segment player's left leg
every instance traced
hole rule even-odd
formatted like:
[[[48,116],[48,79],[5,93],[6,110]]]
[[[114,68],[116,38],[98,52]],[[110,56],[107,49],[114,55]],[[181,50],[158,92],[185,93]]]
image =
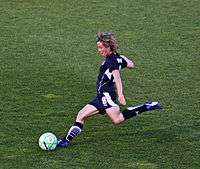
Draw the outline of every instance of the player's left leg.
[[[98,112],[97,108],[92,105],[88,104],[80,110],[77,115],[75,123],[71,127],[64,137],[63,138],[58,140],[58,145],[56,146],[61,147],[66,147],[72,140],[72,139],[81,133],[83,126],[85,121],[88,117],[96,115],[99,111]]]

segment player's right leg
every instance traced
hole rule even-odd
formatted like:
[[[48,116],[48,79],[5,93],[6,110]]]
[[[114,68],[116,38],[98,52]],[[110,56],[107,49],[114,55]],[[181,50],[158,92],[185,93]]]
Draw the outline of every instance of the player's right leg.
[[[58,140],[58,146],[61,147],[65,147],[71,142],[73,138],[80,134],[86,119],[89,117],[94,115],[98,113],[99,112],[95,106],[88,104],[86,106],[81,109],[78,113],[76,118],[76,122],[74,124],[69,130],[63,138]]]
[[[122,110],[122,114],[123,114],[125,120],[126,120],[132,117],[147,111],[158,109],[161,109],[161,105],[157,102],[144,102],[146,103],[136,106],[127,107],[123,112]]]
[[[120,111],[120,110],[119,106],[114,106],[106,109],[106,113],[111,120],[112,120],[113,124],[117,124],[115,125],[122,123],[125,119],[123,115]]]
[[[110,118],[114,124],[119,124],[130,118],[147,111],[158,109],[162,108],[161,107],[161,105],[157,102],[144,102],[146,103],[136,106],[134,106],[126,108],[124,111],[120,112],[119,106],[114,106],[106,109],[106,112],[107,114]]]

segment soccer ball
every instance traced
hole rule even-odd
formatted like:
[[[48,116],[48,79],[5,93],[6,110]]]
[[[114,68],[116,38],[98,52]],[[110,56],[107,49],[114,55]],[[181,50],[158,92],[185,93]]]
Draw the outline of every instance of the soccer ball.
[[[40,148],[42,148],[44,150],[54,150],[56,148],[57,144],[57,141],[58,143],[56,136],[52,133],[49,132],[42,134],[39,139],[39,144]]]

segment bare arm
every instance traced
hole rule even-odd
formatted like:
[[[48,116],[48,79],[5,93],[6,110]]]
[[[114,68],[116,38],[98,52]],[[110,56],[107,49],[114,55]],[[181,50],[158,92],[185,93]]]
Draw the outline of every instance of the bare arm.
[[[123,94],[123,90],[121,78],[119,70],[113,70],[112,72],[112,76],[113,75],[116,86],[117,93],[118,97],[118,101],[121,103],[119,104],[126,105],[126,101],[124,95]]]
[[[125,56],[124,55],[120,55],[127,63],[127,68],[131,69],[135,66],[134,65],[133,61],[132,61]]]

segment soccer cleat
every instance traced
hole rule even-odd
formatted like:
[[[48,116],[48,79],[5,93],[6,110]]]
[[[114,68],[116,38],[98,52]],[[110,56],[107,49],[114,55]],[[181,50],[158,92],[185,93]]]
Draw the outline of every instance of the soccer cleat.
[[[63,148],[68,146],[69,144],[69,142],[67,140],[59,139],[58,138],[58,142],[57,147],[62,147]]]
[[[147,111],[157,109],[161,109],[161,105],[157,102],[145,102],[144,104],[146,107]]]

